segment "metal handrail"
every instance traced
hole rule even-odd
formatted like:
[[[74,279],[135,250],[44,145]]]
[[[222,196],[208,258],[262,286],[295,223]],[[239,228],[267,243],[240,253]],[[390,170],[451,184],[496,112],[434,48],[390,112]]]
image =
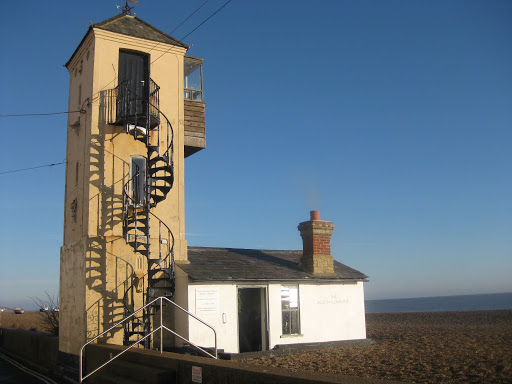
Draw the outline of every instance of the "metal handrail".
[[[160,88],[150,77],[150,86],[148,90],[148,99],[142,98],[135,94],[136,100],[140,100],[146,102],[148,116],[151,115],[158,117],[159,124],[162,123],[159,115],[162,115],[165,119],[167,123],[167,148],[163,154],[168,156],[172,159],[174,150],[173,140],[174,142],[174,130],[169,120],[160,109],[160,105],[159,92]],[[125,80],[113,89],[107,90],[107,97],[109,100],[107,107],[107,120],[109,124],[113,124],[117,122],[118,118],[117,108],[119,104],[123,104],[124,111],[128,110],[128,101],[127,97],[119,98],[119,89],[123,88],[127,94],[132,94],[131,90],[127,89],[127,83]],[[160,130],[158,130],[158,143],[160,143]],[[114,110],[114,103],[116,107]],[[146,143],[148,146],[149,142]]]
[[[166,257],[168,257],[174,249],[175,242],[175,238],[173,233],[167,224],[164,222],[156,215],[149,210],[148,209],[148,213],[159,221],[159,223],[163,224],[164,226],[167,230],[170,235],[170,238],[168,234],[168,238],[172,240],[172,245],[169,252]],[[129,191],[129,184],[132,179],[130,179],[125,183],[124,188],[124,197],[128,200],[130,200],[132,206],[135,206],[135,200],[130,196]],[[124,202],[124,206],[128,206],[126,202]],[[136,174],[134,177],[137,176]]]
[[[217,334],[215,328],[177,304],[165,297],[159,297],[139,309],[129,316],[123,319],[108,329],[87,342],[81,347],[79,355],[79,379],[80,383],[87,378],[126,352],[130,349],[158,331],[160,331],[160,353],[163,353],[163,330],[166,330],[178,337],[182,340],[187,342],[207,355],[215,359],[218,359],[217,343]],[[95,341],[139,312],[157,301],[160,301],[160,326],[152,331],[136,342],[89,373],[83,377],[83,354],[85,347]],[[215,348],[215,356],[163,325],[163,300],[165,300],[187,314],[210,328],[214,332]]]

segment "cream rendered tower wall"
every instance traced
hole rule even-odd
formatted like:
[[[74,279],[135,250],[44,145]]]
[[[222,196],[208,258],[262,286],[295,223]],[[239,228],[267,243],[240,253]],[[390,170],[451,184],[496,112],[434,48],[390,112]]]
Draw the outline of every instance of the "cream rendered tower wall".
[[[118,84],[120,50],[133,51],[146,54],[151,79],[159,86],[159,109],[171,122],[174,135],[174,183],[166,198],[150,210],[172,230],[174,237],[174,254],[176,261],[186,260],[186,242],[184,236],[184,96],[183,78],[184,58],[187,46],[157,30],[135,16],[119,15],[101,23],[92,25],[66,66],[70,74],[69,111],[83,110],[69,115],[67,134],[67,151],[64,234],[60,266],[60,326],[59,351],[77,356],[83,344],[124,317],[123,298],[128,288],[135,282],[140,271],[147,272],[148,267],[146,257],[127,244],[123,231],[123,194],[130,176],[130,158],[135,155],[146,157],[148,153],[145,144],[128,134],[125,126],[108,124],[109,94]],[[123,343],[123,332],[121,327],[103,340],[119,344]],[[144,286],[135,295],[135,308],[143,306]],[[151,247],[158,247],[159,239],[155,228],[151,228]],[[166,135],[162,134],[156,144],[165,150],[168,145]]]

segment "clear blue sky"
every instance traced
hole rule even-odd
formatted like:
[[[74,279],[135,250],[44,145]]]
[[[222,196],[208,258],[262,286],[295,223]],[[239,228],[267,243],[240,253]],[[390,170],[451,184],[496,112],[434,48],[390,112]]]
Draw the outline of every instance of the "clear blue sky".
[[[308,219],[310,209],[320,209],[322,218],[335,222],[331,248],[336,259],[369,275],[365,290],[367,299],[501,292],[512,292],[512,1],[304,1],[300,0],[260,1],[233,0],[222,11],[183,41],[192,46],[188,54],[205,58],[204,81],[207,110],[207,148],[186,160],[186,236],[190,245],[278,249],[301,249],[297,224]],[[87,31],[89,21],[98,22],[117,14],[120,0],[48,1],[5,1],[0,17],[1,69],[0,114],[60,112],[67,109],[69,75],[63,66]],[[59,257],[63,228],[64,166],[0,175],[2,208],[0,226],[0,305],[31,307],[30,298],[58,292]],[[0,172],[60,162],[65,158],[66,115],[44,117],[0,118],[2,136]],[[135,8],[138,17],[169,33],[204,0],[148,1]],[[171,35],[180,39],[223,4],[226,0],[210,0],[197,14]]]

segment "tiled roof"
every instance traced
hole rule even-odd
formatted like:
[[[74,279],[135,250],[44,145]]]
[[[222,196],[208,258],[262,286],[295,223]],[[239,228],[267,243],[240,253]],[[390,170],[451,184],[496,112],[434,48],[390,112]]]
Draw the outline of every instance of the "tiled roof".
[[[67,67],[91,31],[95,28],[140,38],[181,47],[188,49],[189,47],[185,44],[161,31],[138,17],[120,14],[113,17],[90,26],[86,34],[71,57],[65,65]]]
[[[302,270],[299,266],[299,260],[302,255],[302,251],[275,250],[263,250],[220,248],[188,247],[188,255],[189,263],[176,263],[193,281],[244,281],[267,280],[363,280],[368,277],[364,274],[341,263],[334,261],[335,276],[316,276]]]
[[[143,20],[136,17],[123,14],[120,14],[104,21],[92,25],[92,27],[118,33],[141,38],[174,45],[189,49],[187,45],[161,31]]]

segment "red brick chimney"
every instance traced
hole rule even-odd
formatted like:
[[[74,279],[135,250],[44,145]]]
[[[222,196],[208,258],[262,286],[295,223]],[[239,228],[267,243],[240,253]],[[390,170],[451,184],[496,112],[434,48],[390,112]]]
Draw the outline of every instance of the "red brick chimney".
[[[330,251],[330,239],[334,225],[332,222],[320,220],[320,215],[319,211],[310,211],[310,220],[303,222],[297,226],[303,240],[303,255],[300,260],[300,265],[303,270],[314,275],[334,275],[334,269],[333,258]]]

